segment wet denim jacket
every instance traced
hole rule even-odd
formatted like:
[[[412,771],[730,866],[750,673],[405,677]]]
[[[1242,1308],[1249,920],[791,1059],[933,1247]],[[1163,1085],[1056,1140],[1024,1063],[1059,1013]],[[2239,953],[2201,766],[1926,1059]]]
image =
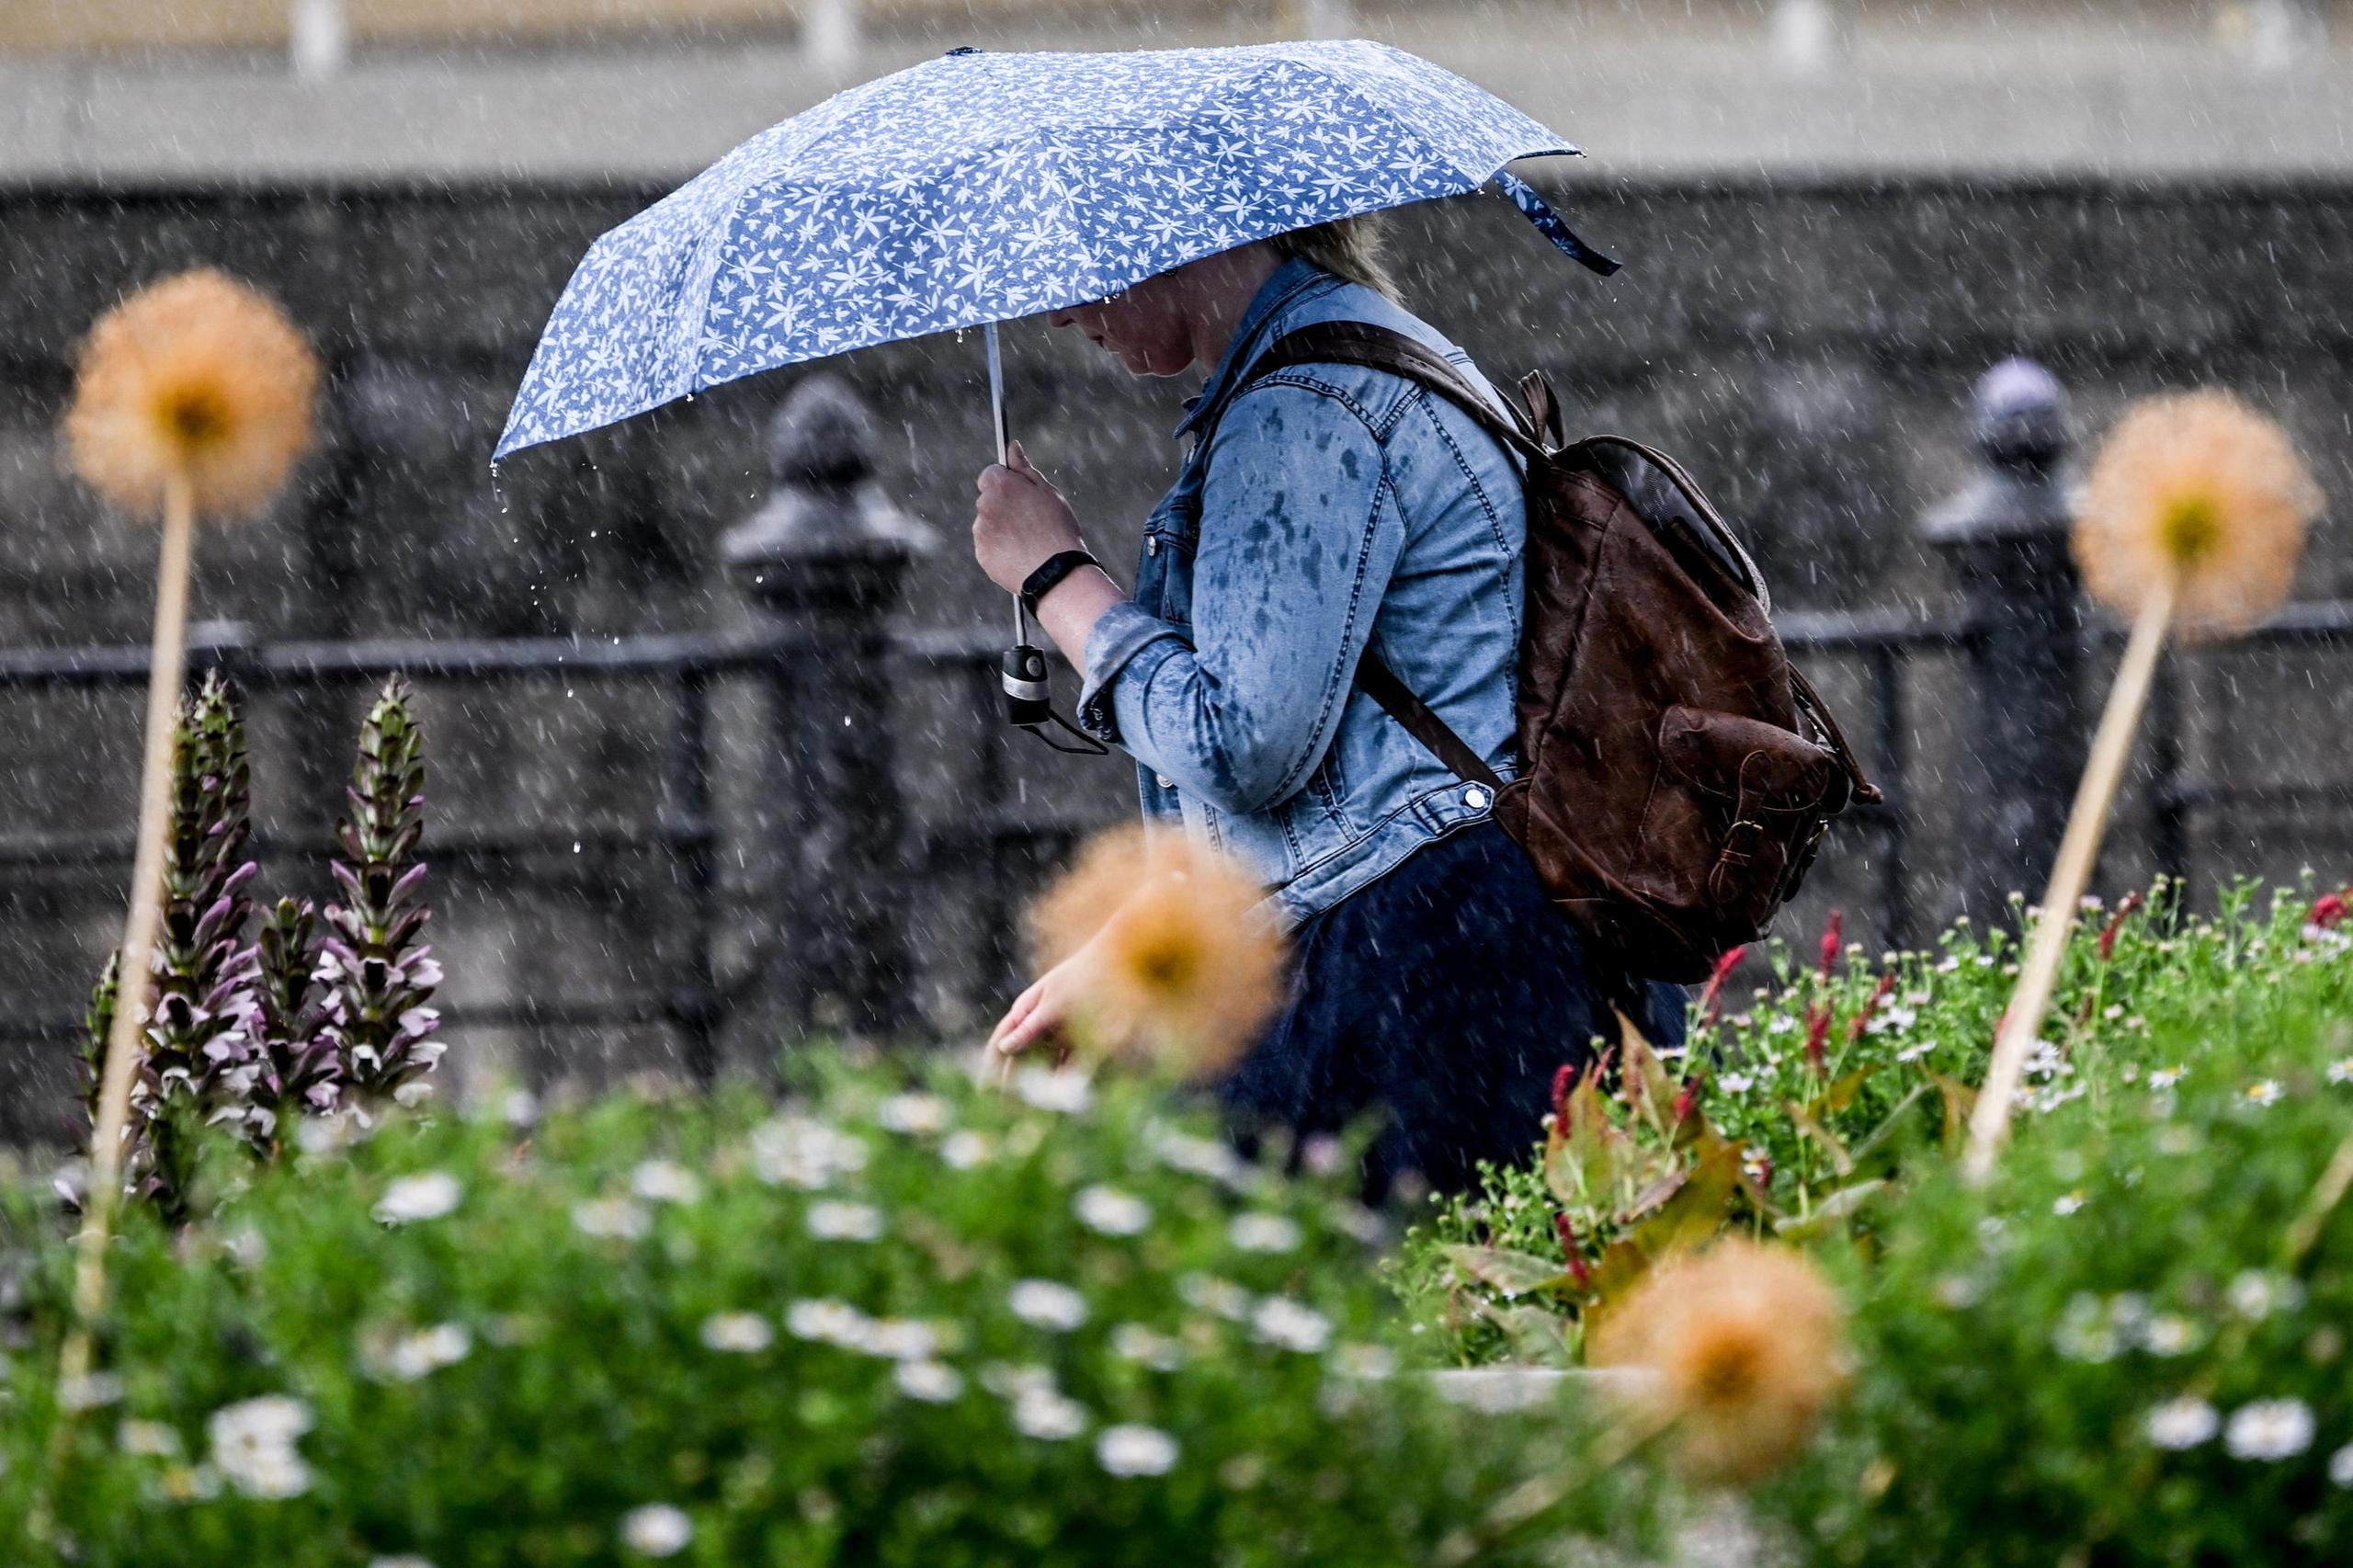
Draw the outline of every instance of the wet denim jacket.
[[[1297,366],[1238,386],[1252,359],[1292,328],[1334,318],[1369,322],[1409,334],[1471,369],[1469,358],[1420,320],[1371,290],[1291,258],[1264,286],[1176,435],[1197,437],[1177,479],[1146,522],[1133,595],[1099,619],[1085,650],[1080,722],[1136,757],[1146,822],[1183,823],[1257,870],[1287,924],[1313,915],[1382,876],[1422,845],[1492,812],[1491,790],[1459,779],[1355,685],[1354,672],[1368,643],[1506,778],[1515,771],[1513,697],[1520,620],[1525,520],[1519,462],[1459,408],[1387,372],[1345,365]]]

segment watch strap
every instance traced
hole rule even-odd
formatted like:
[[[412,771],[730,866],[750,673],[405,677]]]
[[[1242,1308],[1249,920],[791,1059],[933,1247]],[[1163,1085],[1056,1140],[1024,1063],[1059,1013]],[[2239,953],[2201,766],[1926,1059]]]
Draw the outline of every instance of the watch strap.
[[[1100,564],[1089,551],[1071,548],[1050,557],[1025,578],[1017,595],[1026,610],[1033,617],[1039,614],[1039,602],[1072,573],[1084,567]]]

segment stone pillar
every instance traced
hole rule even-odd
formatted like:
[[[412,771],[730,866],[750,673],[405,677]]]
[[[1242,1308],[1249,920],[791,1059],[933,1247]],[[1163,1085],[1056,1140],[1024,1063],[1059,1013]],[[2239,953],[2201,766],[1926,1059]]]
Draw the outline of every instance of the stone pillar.
[[[2072,518],[2060,472],[2071,442],[2066,397],[2057,381],[2039,364],[2013,358],[1993,368],[1978,381],[1974,402],[1974,436],[1984,468],[1963,492],[1934,509],[1925,520],[1925,535],[1944,557],[1964,600],[1969,700],[1963,745],[1963,821],[1969,849],[1958,881],[1966,910],[1980,921],[2006,918],[2007,892],[2038,893],[2056,852],[2086,744],[2077,701],[2082,621],[2077,576],[2068,545]]]
[[[733,580],[787,639],[775,680],[782,777],[790,781],[783,843],[782,940],[788,998],[801,1025],[877,1037],[901,1030],[913,1016],[907,930],[908,837],[895,752],[890,623],[908,565],[935,543],[931,530],[901,512],[873,479],[873,428],[864,405],[843,381],[822,372],[800,382],[776,415],[767,439],[772,494],[760,510],[726,534],[721,547]]]

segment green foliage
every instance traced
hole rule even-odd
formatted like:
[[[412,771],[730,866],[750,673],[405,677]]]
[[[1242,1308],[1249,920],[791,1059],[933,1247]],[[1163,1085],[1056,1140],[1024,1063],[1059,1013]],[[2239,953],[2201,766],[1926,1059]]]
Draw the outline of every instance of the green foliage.
[[[1847,1278],[1859,1376],[1844,1416],[1810,1464],[1760,1501],[1809,1535],[1823,1563],[1991,1565],[2331,1562],[2353,1560],[2353,942],[2317,924],[2299,930],[2301,900],[2266,924],[2246,919],[2243,899],[2225,918],[2174,935],[2166,970],[2132,992],[2150,1026],[2115,1040],[2106,1061],[2079,1063],[2086,1089],[2027,1121],[1983,1192],[1935,1162],[1880,1222],[1868,1249],[1832,1245]]]
[[[1888,954],[1868,966],[1859,947],[1840,947],[1834,918],[1813,963],[1802,970],[1781,946],[1768,955],[1775,983],[1754,992],[1753,1006],[1720,1022],[1701,1019],[1686,1059],[1657,1067],[1636,1046],[1610,1093],[1580,1084],[1535,1160],[1488,1175],[1483,1190],[1450,1202],[1410,1233],[1392,1274],[1434,1358],[1472,1364],[1504,1358],[1559,1362],[1575,1359],[1583,1315],[1632,1284],[1646,1263],[1699,1218],[1797,1242],[1875,1225],[1915,1157],[1957,1146],[2018,969],[2010,934],[1957,924],[1930,950]],[[2044,1040],[2030,1059],[2021,1117],[2030,1120],[2085,1096],[2104,1097],[2118,1064],[2143,1060],[2152,1018],[2234,1005],[2267,988],[2279,954],[2315,950],[2301,935],[2312,892],[2284,893],[2260,914],[2253,886],[2228,889],[2213,919],[2185,915],[2162,882],[2147,896],[2080,911]],[[1620,1180],[1598,1200],[1576,1179],[1603,1146]],[[1683,1110],[1663,1119],[1657,1108],[1672,1090]],[[1662,1075],[1670,1066],[1691,1071],[1678,1089]]]
[[[1566,1531],[1623,1534],[1654,1506],[1639,1468],[1595,1462],[1596,1434],[1572,1403],[1497,1418],[1449,1406],[1418,1379],[1389,1376],[1391,1308],[1366,1259],[1378,1223],[1332,1184],[1263,1176],[1151,1085],[1084,1083],[1031,1070],[1003,1096],[944,1072],[913,1091],[897,1072],[827,1067],[780,1113],[747,1092],[701,1101],[627,1095],[529,1125],[529,1108],[492,1094],[475,1119],[390,1117],[358,1142],[244,1171],[210,1218],[176,1237],[137,1215],[118,1254],[116,1303],[102,1326],[103,1404],[78,1422],[44,1557],[29,1548],[14,1561],[341,1567],[413,1552],[443,1568],[636,1562],[688,1526],[675,1561],[705,1564],[1377,1564],[1560,1562]],[[0,1538],[22,1541],[59,1412],[51,1376],[71,1274],[65,1247],[23,1206],[11,1233],[28,1255],[1,1398]]]

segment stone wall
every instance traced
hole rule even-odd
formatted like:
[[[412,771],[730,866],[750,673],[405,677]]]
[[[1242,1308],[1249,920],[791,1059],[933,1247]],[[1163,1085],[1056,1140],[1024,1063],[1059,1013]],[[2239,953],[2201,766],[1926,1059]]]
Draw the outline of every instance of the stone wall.
[[[1571,183],[1557,194],[1586,235],[1630,263],[1608,282],[1565,265],[1500,201],[1472,198],[1396,217],[1393,244],[1409,300],[1497,371],[1549,370],[1577,425],[1644,436],[1677,451],[1749,531],[1785,609],[1947,608],[1947,574],[1915,537],[1921,513],[1968,478],[1968,388],[1999,357],[2032,354],[2073,388],[2080,426],[2097,430],[2129,397],[2200,381],[2238,387],[2287,421],[2333,497],[2353,494],[2351,186],[1860,179]],[[754,612],[721,573],[716,540],[765,497],[760,427],[799,371],[781,371],[488,470],[487,453],[544,313],[587,241],[660,193],[616,185],[94,192],[17,187],[0,199],[0,645],[134,642],[144,634],[153,533],[104,514],[62,472],[54,434],[77,335],[129,286],[198,260],[219,263],[277,291],[326,353],[334,380],[327,444],[276,513],[202,543],[196,612],[273,638],[612,636],[751,625]],[[103,851],[130,821],[136,693],[0,690],[10,761],[0,778],[0,1005],[22,1023],[74,1014],[117,919],[119,874],[30,850],[44,838]],[[435,835],[642,821],[658,809],[664,694],[545,678],[487,689],[424,682]],[[442,866],[441,939],[453,1008],[661,987],[684,903],[662,866],[584,851]],[[990,452],[978,336],[868,350],[836,364],[874,409],[883,483],[943,541],[914,574],[907,621],[920,627],[995,626],[1004,609],[961,547],[972,474]],[[1175,465],[1178,386],[1132,383],[1086,346],[1021,324],[1006,335],[1015,427],[1076,504],[1112,562]],[[792,777],[756,682],[719,691],[714,737],[724,901],[718,962],[753,998],[725,1039],[731,1062],[763,1060],[776,1035],[757,976],[789,959],[792,936],[773,881]],[[2343,658],[2225,653],[2196,666],[2188,717],[2192,763],[2229,778],[2342,783]],[[266,836],[297,849],[321,844],[364,690],[256,699],[255,770]],[[1950,914],[1966,819],[1954,797],[1963,703],[1948,659],[1928,657],[1907,684],[1915,931]],[[976,888],[1033,872],[1020,854],[1006,869],[939,864],[917,892],[928,1016],[953,1028],[995,999]],[[914,812],[927,825],[960,820],[983,731],[961,685],[910,674],[895,721]],[[2342,794],[2287,812],[2200,819],[2193,845],[2203,870],[2353,870]],[[676,1042],[656,1025],[545,1035],[474,1029],[470,1049],[547,1071],[658,1062]],[[1018,753],[1019,808],[1073,824],[1110,819],[1127,804],[1125,767]],[[41,1131],[64,1074],[56,1046],[6,1043],[11,1128]],[[1860,836],[1826,862],[1790,928],[1870,900],[1876,871]],[[2299,595],[2353,595],[2353,551],[2341,506],[2314,539]],[[1821,670],[1859,731],[1871,730],[1859,671],[1831,658]],[[2110,876],[2146,872],[2139,808],[2128,805]],[[268,874],[286,886],[318,872],[282,854]]]

